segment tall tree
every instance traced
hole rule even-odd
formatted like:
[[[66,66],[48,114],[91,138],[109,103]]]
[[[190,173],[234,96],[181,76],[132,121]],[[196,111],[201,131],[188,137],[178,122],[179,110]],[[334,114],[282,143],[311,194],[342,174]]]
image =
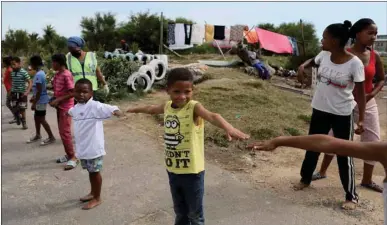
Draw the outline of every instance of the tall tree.
[[[82,33],[83,37],[87,43],[88,48],[95,50],[105,50],[112,51],[116,47],[118,39],[117,36],[116,19],[114,15],[110,12],[105,14],[97,13],[95,14],[94,18],[83,17],[81,21]]]

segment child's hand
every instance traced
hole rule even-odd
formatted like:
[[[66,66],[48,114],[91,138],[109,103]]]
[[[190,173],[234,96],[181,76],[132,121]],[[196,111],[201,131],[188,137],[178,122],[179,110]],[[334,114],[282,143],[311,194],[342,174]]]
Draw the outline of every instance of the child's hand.
[[[276,149],[277,147],[273,140],[269,140],[269,141],[260,142],[251,144],[249,144],[246,148],[251,150],[266,151],[272,151]]]
[[[235,128],[233,128],[233,129],[227,132],[227,138],[230,142],[231,140],[232,142],[233,138],[241,140],[246,140],[250,138],[250,136],[246,134]]]

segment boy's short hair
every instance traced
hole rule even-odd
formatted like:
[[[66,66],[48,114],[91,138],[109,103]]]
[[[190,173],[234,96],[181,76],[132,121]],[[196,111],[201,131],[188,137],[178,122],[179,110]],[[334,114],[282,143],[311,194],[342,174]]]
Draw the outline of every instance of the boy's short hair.
[[[90,90],[92,91],[93,90],[91,81],[85,78],[82,78],[78,80],[75,84],[75,86],[83,84],[87,84],[88,85]]]
[[[193,82],[193,75],[191,71],[187,68],[175,68],[170,71],[167,78],[167,86],[173,85],[175,82],[182,81],[186,81]]]
[[[67,68],[66,57],[64,54],[55,54],[51,57],[52,61],[52,62],[56,62],[57,63],[61,66],[66,66]]]
[[[43,62],[42,58],[38,55],[35,55],[31,57],[30,60],[30,65],[36,67],[38,67],[43,66]]]
[[[19,57],[15,56],[16,57],[12,57],[11,61],[15,61],[16,63],[20,63],[21,61],[21,59]]]
[[[12,57],[13,56],[5,56],[7,57],[3,57],[2,61],[4,65],[5,64],[6,66],[10,66],[11,65]]]

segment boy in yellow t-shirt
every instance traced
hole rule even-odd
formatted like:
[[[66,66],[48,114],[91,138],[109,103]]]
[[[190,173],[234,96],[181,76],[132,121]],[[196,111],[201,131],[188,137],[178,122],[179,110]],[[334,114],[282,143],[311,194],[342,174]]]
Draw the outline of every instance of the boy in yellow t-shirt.
[[[169,182],[176,216],[175,221],[175,225],[184,225],[186,224],[199,225],[204,225],[203,205],[204,183],[204,120],[208,121],[214,125],[225,130],[230,141],[234,138],[239,139],[247,139],[250,137],[229,124],[221,115],[206,110],[199,102],[192,100],[193,88],[193,74],[186,68],[175,68],[169,74],[167,80],[167,92],[170,97],[170,101],[160,105],[131,108],[127,112],[133,113],[164,114],[165,163],[169,178]]]

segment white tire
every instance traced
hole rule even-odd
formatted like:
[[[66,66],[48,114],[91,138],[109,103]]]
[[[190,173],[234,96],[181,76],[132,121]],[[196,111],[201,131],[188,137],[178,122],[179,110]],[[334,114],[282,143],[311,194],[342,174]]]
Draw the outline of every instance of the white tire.
[[[155,59],[158,59],[164,62],[165,67],[168,69],[168,56],[164,54],[162,55],[154,55]]]
[[[151,81],[151,84],[152,86],[156,78],[155,71],[155,67],[148,65],[143,65],[143,67],[142,65],[138,71],[140,73],[147,74]]]
[[[136,91],[137,88],[136,88],[138,80],[141,79],[146,82],[146,86],[144,90],[143,91],[143,92],[147,92],[152,89],[151,88],[152,86],[151,81],[148,75],[143,73],[137,72],[133,74],[136,74],[135,79],[132,80],[131,86],[133,91]]]
[[[128,77],[127,84],[129,86],[133,85],[132,84],[132,81],[137,78],[138,74],[138,72],[136,72],[132,74]]]
[[[149,64],[153,69],[154,67],[155,75],[155,80],[158,81],[164,79],[165,76],[167,71],[167,68],[165,64],[162,60],[158,59],[153,59]]]
[[[104,53],[104,58],[107,59],[108,59],[109,55],[111,55],[111,53],[106,51]]]

